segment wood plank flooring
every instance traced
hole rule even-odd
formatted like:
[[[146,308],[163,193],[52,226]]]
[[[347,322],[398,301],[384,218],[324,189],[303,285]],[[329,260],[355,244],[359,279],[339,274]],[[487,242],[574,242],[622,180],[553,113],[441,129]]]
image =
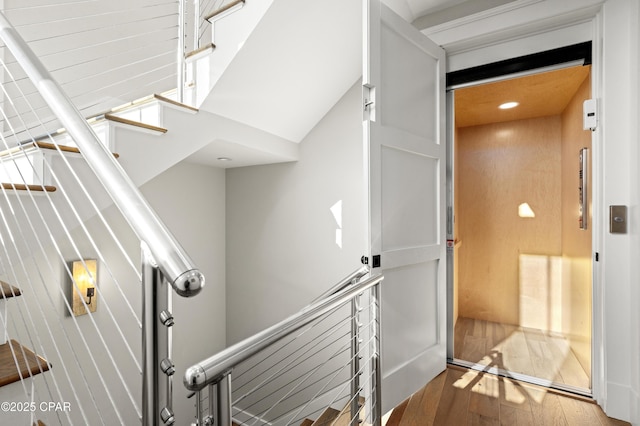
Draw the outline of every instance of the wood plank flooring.
[[[539,387],[486,373],[454,367],[449,367],[422,389],[395,409],[386,422],[386,426],[463,426],[467,425],[544,426],[548,425],[569,426],[620,426],[629,424],[606,416],[596,404],[586,398],[567,396]]]
[[[567,340],[562,335],[517,326],[461,317],[457,320],[454,337],[454,358],[494,367],[584,389],[590,389],[590,375],[584,370],[571,349]]]

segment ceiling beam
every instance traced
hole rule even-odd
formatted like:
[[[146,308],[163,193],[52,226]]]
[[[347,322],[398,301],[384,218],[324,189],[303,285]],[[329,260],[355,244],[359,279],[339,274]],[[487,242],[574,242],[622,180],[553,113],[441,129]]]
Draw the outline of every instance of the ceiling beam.
[[[429,12],[415,19],[412,23],[415,27],[421,30],[429,28],[458,19],[488,10],[518,0],[467,0],[465,2],[453,5],[453,6],[430,13]]]

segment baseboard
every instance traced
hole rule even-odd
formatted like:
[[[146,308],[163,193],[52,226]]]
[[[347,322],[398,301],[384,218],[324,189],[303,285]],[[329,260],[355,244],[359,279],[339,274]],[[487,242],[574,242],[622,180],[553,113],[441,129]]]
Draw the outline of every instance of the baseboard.
[[[608,382],[607,387],[605,406],[603,408],[607,416],[624,421],[631,422],[631,408],[632,402],[635,407],[634,410],[637,411],[637,406],[638,397],[628,385],[624,385]],[[635,421],[633,424],[637,424]]]
[[[640,424],[640,394],[637,389],[632,389],[631,392],[632,398],[631,405],[630,422],[634,425]]]

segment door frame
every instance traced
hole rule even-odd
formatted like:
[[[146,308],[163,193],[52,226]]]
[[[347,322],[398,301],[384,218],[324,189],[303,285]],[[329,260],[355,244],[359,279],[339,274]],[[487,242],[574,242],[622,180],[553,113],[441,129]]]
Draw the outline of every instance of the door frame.
[[[602,263],[595,260],[596,253],[602,253],[605,221],[604,188],[603,137],[599,122],[598,129],[592,133],[591,165],[592,181],[591,189],[592,215],[592,226],[590,231],[592,238],[592,295],[591,320],[592,334],[591,351],[592,355],[591,366],[591,397],[603,407],[606,399],[606,383],[604,335],[604,315],[603,274]],[[590,27],[592,47],[591,93],[593,99],[601,100],[603,89],[603,50],[602,46],[603,30],[603,20],[600,8],[591,13],[582,23],[587,23]],[[453,226],[453,222],[448,220],[447,227],[447,358],[452,360],[453,350]],[[447,150],[447,216],[453,218],[453,165],[454,107],[452,94],[448,89],[446,99],[447,122],[446,126]],[[546,34],[554,32],[558,28],[552,27],[540,32],[533,32],[519,36],[526,53],[527,47],[537,44],[534,39],[544,38]],[[486,45],[478,45],[474,48],[465,51],[472,56],[475,52],[479,66],[483,50],[488,45],[499,45],[494,38]],[[563,34],[568,34],[566,45],[574,43],[572,31],[563,28]],[[537,51],[552,50],[555,46],[545,48],[544,41]],[[448,64],[450,54],[455,56],[456,52],[450,52],[445,44]],[[513,43],[506,34],[503,39],[507,43]],[[511,57],[521,56],[523,54],[512,53]],[[513,44],[510,44],[510,51],[515,52]]]

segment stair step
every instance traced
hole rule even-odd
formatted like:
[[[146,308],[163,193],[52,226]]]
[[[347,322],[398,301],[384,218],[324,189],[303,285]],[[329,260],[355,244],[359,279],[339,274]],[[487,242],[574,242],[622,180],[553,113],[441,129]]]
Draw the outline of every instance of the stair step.
[[[216,47],[214,43],[208,43],[201,47],[185,54],[185,61],[189,62],[197,59],[198,58],[203,57],[213,52]]]
[[[224,6],[212,12],[204,17],[204,20],[211,22],[213,20],[219,19],[223,17],[225,13],[237,7],[241,4],[244,6],[245,0],[235,0]]]
[[[40,420],[38,420],[33,423],[33,426],[46,426],[46,424]]]
[[[196,108],[163,96],[162,95],[154,94],[154,98],[159,101],[164,103],[171,107],[186,111],[192,113],[197,113],[199,110]]]
[[[15,147],[1,151],[0,152],[0,157],[22,155],[26,153],[32,152],[38,148],[52,150],[56,150],[56,145],[51,143],[40,141],[33,142],[23,143],[19,146]],[[79,153],[78,148],[69,146],[59,145],[61,151],[75,153]]]
[[[336,420],[340,414],[340,411],[332,408],[327,408],[322,414],[316,421],[312,423],[312,426],[328,426],[332,424]]]
[[[163,134],[169,131],[165,128],[144,123],[124,118],[111,114],[105,114],[104,117],[107,120],[129,126],[132,126],[139,129],[149,131],[153,133]]]
[[[17,183],[0,183],[1,187],[6,190],[27,191],[27,190],[31,191],[40,192],[54,192],[58,189],[55,186],[47,185],[25,184]]]
[[[80,154],[79,148],[71,146],[57,144],[46,142],[40,141],[36,141],[32,144],[42,149],[53,150],[57,151],[58,149],[63,152],[75,153]],[[119,153],[112,153],[115,158],[119,158]]]
[[[36,141],[31,143],[35,147],[42,149],[52,150],[56,150],[58,149],[63,152],[75,153],[79,154],[80,152],[79,148],[65,145],[57,145],[53,143],[41,141]]]
[[[2,299],[8,299],[6,298],[16,297],[21,295],[21,293],[20,289],[9,284],[3,281],[0,281],[0,287],[1,295]]]
[[[305,419],[301,424],[300,426],[312,426],[314,422],[310,419]]]
[[[18,381],[22,378],[27,378],[31,376],[36,375],[49,370],[50,367],[47,361],[19,343],[15,340],[12,340],[0,346],[0,386],[4,386]],[[18,363],[17,367],[13,354],[15,354]]]
[[[15,147],[0,152],[0,157],[9,156],[20,154],[31,151],[37,148],[56,151],[59,149],[60,151],[65,152],[71,153],[80,154],[79,148],[71,146],[56,144],[48,142],[40,141],[36,141],[32,142],[24,143],[19,147]],[[119,158],[119,154],[113,153],[116,158]]]
[[[332,426],[349,426],[351,422],[351,408],[350,403],[344,407],[335,420],[332,424]],[[359,401],[358,399],[360,409],[360,413],[362,413],[362,408],[365,402],[363,397],[359,397]]]

